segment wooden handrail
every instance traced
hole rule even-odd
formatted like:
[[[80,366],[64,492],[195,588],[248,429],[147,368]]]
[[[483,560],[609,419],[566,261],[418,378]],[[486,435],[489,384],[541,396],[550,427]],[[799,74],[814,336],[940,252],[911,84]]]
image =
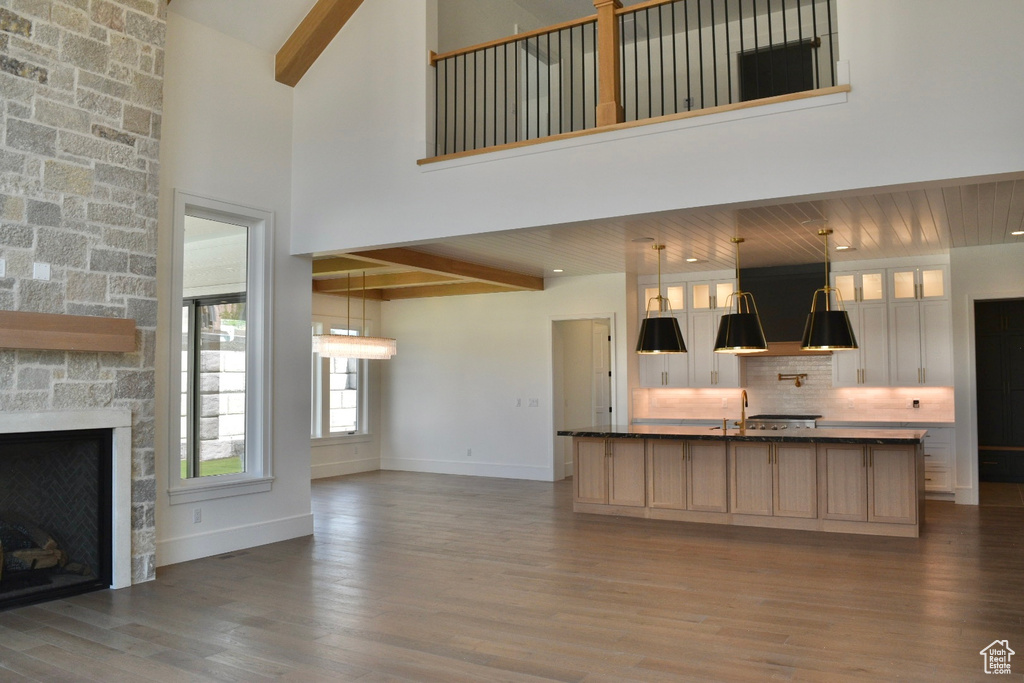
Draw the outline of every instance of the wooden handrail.
[[[487,42],[465,47],[439,54],[431,53],[429,60],[430,66],[436,66],[437,62],[453,57],[507,44],[566,29],[597,22],[597,14],[568,21],[542,28]]]
[[[647,1],[639,3],[626,7],[619,8],[615,12],[616,15],[621,15],[640,11],[662,5],[671,4],[679,0],[647,0]]]

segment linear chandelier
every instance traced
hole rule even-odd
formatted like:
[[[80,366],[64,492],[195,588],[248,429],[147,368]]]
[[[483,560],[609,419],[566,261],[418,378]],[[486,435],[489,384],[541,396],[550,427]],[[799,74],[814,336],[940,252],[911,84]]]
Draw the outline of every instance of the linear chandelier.
[[[366,336],[348,334],[344,335],[332,334],[319,334],[313,336],[313,351],[324,357],[334,357],[364,359],[386,360],[392,358],[396,353],[397,341],[393,338]],[[347,303],[347,330],[351,330],[351,318],[350,314],[351,302],[351,276],[347,275],[346,299]],[[362,300],[363,312],[362,319],[364,327],[366,323],[365,270],[362,275]]]

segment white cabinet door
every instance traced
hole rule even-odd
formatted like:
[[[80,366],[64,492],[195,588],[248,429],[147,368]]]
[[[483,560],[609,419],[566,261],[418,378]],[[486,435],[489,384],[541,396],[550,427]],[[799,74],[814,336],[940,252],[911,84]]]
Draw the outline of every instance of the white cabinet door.
[[[952,324],[951,307],[949,302],[941,300],[929,300],[920,302],[921,356],[922,384],[930,386],[953,386],[952,340],[951,335]]]
[[[921,384],[921,330],[919,305],[916,300],[909,300],[890,303],[889,337],[890,341],[890,383],[895,386],[912,386]]]
[[[713,351],[714,342],[717,334],[717,325],[719,317],[713,309],[707,310],[691,311],[690,318],[691,325],[690,330],[691,336],[687,341],[687,346],[691,360],[691,366],[690,387],[715,387],[716,355]]]
[[[887,386],[889,381],[889,365],[888,312],[886,303],[850,304],[848,311],[859,349],[852,351],[837,351],[832,354],[833,370],[833,386],[840,387],[869,386]]]

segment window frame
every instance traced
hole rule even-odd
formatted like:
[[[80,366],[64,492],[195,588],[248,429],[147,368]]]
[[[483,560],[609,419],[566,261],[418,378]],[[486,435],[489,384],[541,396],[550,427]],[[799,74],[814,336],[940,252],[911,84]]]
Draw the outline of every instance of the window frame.
[[[172,301],[169,331],[172,349],[176,349],[182,336],[181,309],[183,302],[185,215],[247,227],[247,266],[246,281],[247,327],[245,471],[241,473],[204,477],[182,478],[180,469],[181,417],[180,378],[182,370],[181,353],[171,351],[169,361],[169,381],[167,487],[170,505],[270,491],[273,483],[272,430],[272,337],[274,212],[205,197],[175,189],[174,198],[171,291]]]
[[[323,432],[323,426],[329,424],[329,380],[325,382],[325,375],[329,378],[329,372],[324,372],[328,359],[311,350],[311,438],[314,443],[322,445],[333,443],[361,443],[371,440],[371,432],[369,428],[369,379],[370,365],[366,359],[358,359],[358,429],[353,432]],[[326,315],[314,315],[312,321],[313,326],[320,324],[323,330],[346,329],[359,334],[364,334],[365,322],[344,322],[336,316]]]

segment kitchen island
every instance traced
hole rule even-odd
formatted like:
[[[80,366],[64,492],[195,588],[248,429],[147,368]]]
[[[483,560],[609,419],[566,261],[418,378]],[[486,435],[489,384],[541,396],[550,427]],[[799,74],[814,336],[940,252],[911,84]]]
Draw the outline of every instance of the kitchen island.
[[[634,425],[561,430],[557,435],[573,437],[574,471],[574,511],[667,520],[895,536],[918,537],[924,520],[924,430],[813,429],[765,432],[690,426]]]

